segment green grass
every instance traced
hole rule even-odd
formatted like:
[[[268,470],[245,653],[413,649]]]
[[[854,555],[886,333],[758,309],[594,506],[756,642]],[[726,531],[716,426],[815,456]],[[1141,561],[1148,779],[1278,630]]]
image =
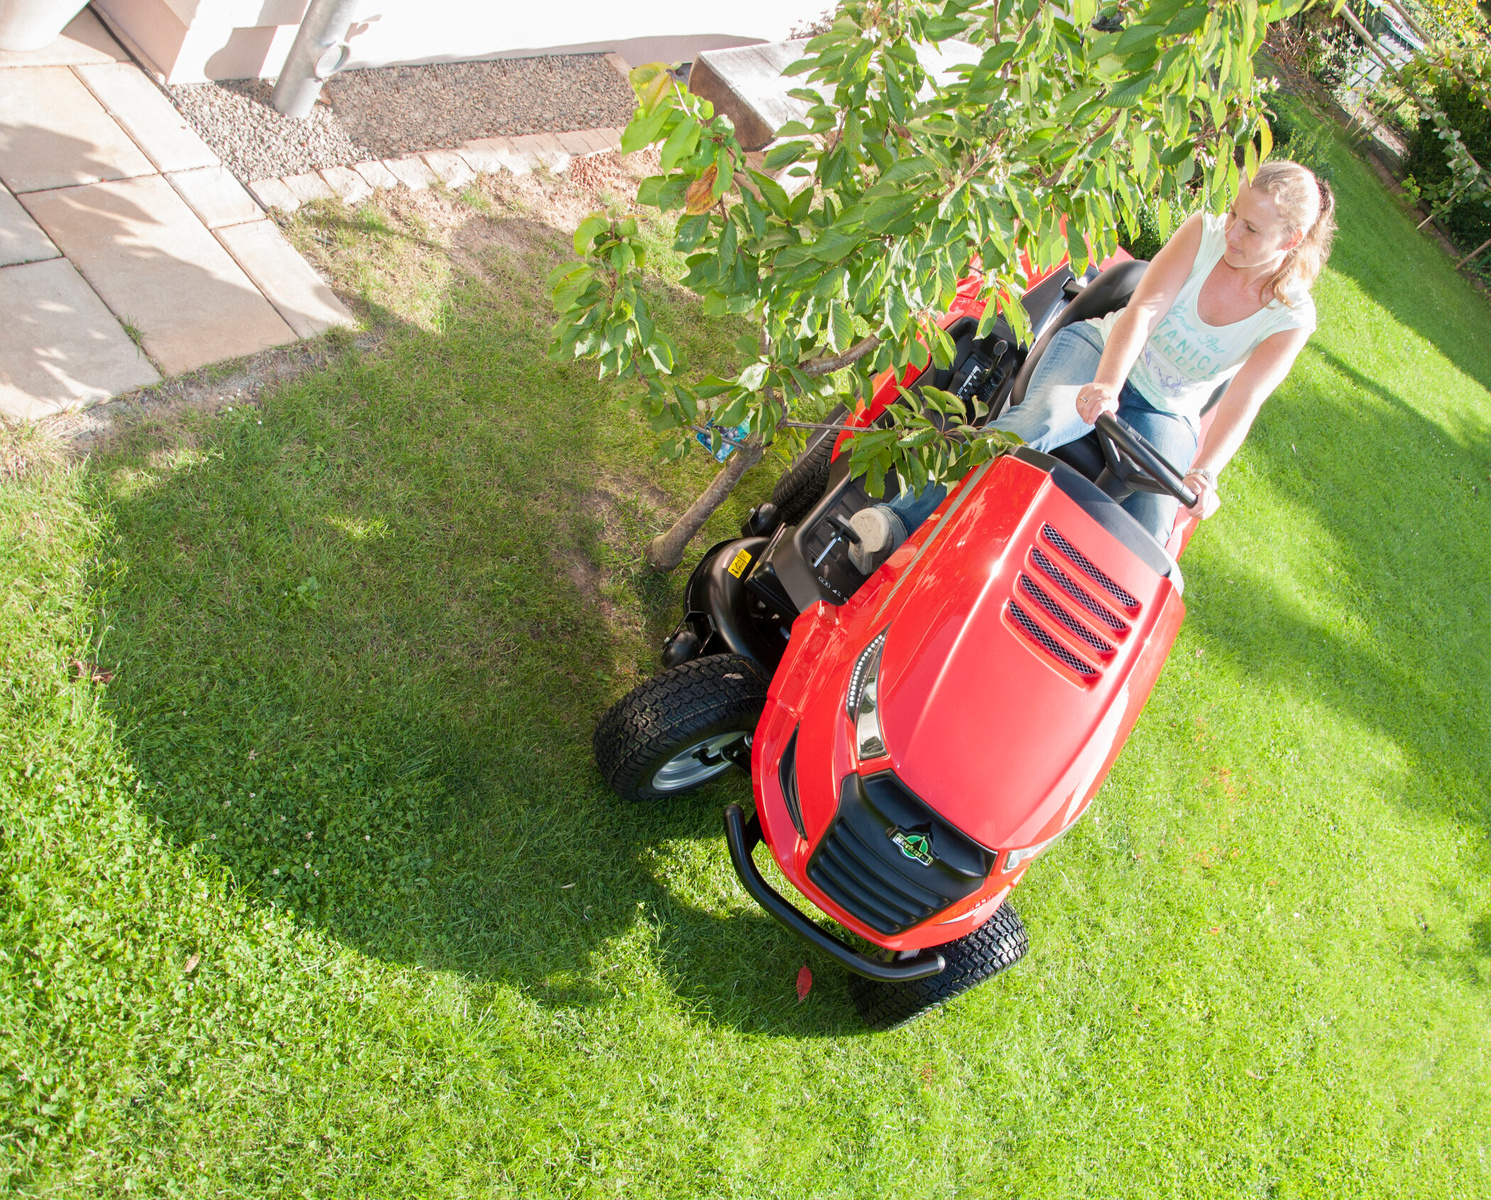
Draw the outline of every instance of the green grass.
[[[1491,347],[1485,306],[1356,163],[1338,153],[1342,237],[1318,295],[1322,327],[1225,480],[1225,505],[1186,556],[1188,620],[1146,712],[1088,818],[1039,862],[1017,900],[1035,945],[1011,973],[900,1034],[863,1034],[835,971],[752,907],[731,876],[718,817],[743,780],[656,808],[625,808],[603,790],[588,756],[595,717],[653,663],[683,582],[638,570],[639,545],[702,485],[705,465],[651,466],[652,437],[586,369],[548,364],[542,278],[563,240],[498,200],[443,231],[409,210],[305,217],[296,236],[327,246],[386,338],[243,409],[145,426],[88,465],[51,465],[24,446],[4,459],[34,464],[0,488],[0,760],[5,864],[0,939],[0,1185],[12,1194],[404,1196],[1462,1196],[1491,1193],[1487,996],[1491,975],[1488,795]],[[658,309],[700,353],[732,339],[676,294]],[[709,529],[722,536],[773,480],[763,465]],[[801,1006],[792,985],[804,961],[818,978]]]

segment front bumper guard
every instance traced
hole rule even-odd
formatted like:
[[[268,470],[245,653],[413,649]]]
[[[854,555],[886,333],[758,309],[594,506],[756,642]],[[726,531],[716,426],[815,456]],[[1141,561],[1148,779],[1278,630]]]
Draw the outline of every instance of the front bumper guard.
[[[947,967],[943,956],[932,949],[923,950],[912,957],[886,960],[869,957],[853,949],[817,925],[771,887],[756,867],[752,857],[753,848],[763,839],[758,817],[754,816],[747,822],[739,804],[729,804],[724,813],[726,836],[733,866],[744,887],[764,910],[789,929],[851,970],[870,979],[890,983],[909,982],[941,973]]]

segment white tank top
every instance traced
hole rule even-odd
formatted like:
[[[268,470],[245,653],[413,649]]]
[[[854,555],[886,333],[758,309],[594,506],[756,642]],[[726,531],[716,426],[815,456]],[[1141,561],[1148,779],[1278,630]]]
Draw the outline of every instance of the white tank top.
[[[1281,331],[1298,328],[1313,332],[1316,327],[1315,307],[1307,291],[1299,287],[1289,293],[1289,304],[1275,300],[1247,319],[1221,326],[1209,325],[1198,316],[1197,301],[1200,290],[1225,250],[1224,217],[1203,213],[1201,239],[1193,266],[1170,309],[1154,329],[1130,372],[1128,380],[1154,407],[1183,417],[1197,425],[1202,407],[1219,384],[1231,378],[1263,340]],[[1120,314],[1120,310],[1088,322],[1097,327],[1105,343]]]

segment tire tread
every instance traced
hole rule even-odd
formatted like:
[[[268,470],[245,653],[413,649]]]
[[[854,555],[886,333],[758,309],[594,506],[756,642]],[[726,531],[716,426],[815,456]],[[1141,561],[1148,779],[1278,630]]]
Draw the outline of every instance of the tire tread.
[[[1018,962],[1029,949],[1029,938],[1022,921],[1007,901],[983,924],[955,942],[939,947],[947,963],[943,972],[921,980],[892,984],[874,981],[861,976],[852,976],[849,986],[850,995],[866,1023],[874,1030],[897,1029],[969,990]]]
[[[592,741],[595,760],[611,789],[624,799],[645,800],[678,793],[660,793],[651,788],[651,778],[665,750],[682,746],[718,727],[753,728],[765,703],[768,683],[754,662],[738,655],[713,655],[674,666],[639,685],[609,708],[596,727]]]

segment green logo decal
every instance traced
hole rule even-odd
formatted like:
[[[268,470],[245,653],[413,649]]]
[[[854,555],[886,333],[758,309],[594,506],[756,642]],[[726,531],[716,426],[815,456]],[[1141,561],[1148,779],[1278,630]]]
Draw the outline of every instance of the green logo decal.
[[[899,828],[893,828],[888,831],[888,835],[906,857],[918,862],[924,866],[930,867],[934,861],[930,834],[903,831]]]

